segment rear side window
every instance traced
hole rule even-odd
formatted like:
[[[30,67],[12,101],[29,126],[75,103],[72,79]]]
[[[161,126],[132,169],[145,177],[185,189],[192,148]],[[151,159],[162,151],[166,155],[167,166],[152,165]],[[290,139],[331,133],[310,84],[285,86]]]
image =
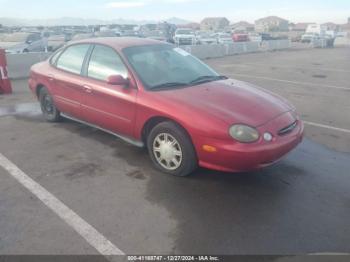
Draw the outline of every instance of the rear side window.
[[[89,64],[87,73],[89,77],[94,78],[100,80],[106,81],[109,76],[114,75],[120,75],[127,79],[128,73],[127,69],[119,56],[112,48],[100,45],[96,45],[92,53]]]
[[[86,44],[82,44],[80,45],[74,45],[67,48],[62,54],[57,61],[56,65],[57,67],[66,71],[78,74],[80,74],[85,57],[90,45]]]

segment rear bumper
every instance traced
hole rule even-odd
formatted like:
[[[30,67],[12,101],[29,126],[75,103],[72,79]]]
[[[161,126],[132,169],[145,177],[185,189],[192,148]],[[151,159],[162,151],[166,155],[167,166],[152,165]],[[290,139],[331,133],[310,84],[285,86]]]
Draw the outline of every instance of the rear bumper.
[[[256,143],[246,144],[235,142],[232,138],[232,142],[212,139],[213,138],[202,137],[196,143],[196,147],[200,166],[211,169],[227,172],[244,172],[256,170],[273,164],[278,161],[295,148],[298,144],[302,142],[304,129],[302,121],[298,120],[297,125],[293,130],[293,131],[283,136],[280,136],[271,131],[276,125],[276,123],[271,123],[259,128],[260,135],[267,131],[273,134],[273,139],[270,143],[266,141],[261,137]],[[202,148],[203,145],[209,145],[216,148],[216,152],[205,152]]]

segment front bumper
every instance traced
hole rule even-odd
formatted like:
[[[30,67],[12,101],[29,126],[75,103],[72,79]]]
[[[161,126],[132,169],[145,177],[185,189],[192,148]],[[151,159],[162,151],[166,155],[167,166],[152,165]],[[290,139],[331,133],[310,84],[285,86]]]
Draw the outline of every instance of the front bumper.
[[[229,142],[206,137],[201,137],[195,141],[195,145],[199,161],[199,166],[207,168],[227,172],[244,172],[256,170],[273,164],[282,158],[299,144],[303,138],[304,126],[301,120],[298,119],[296,127],[289,133],[282,136],[278,135],[278,131],[290,123],[290,113],[287,113],[258,128],[260,134],[267,132],[271,133],[274,139],[270,142],[265,141],[261,136],[257,142],[247,144],[236,142],[233,140]],[[207,152],[202,149],[202,145],[209,145],[216,148],[216,152]]]

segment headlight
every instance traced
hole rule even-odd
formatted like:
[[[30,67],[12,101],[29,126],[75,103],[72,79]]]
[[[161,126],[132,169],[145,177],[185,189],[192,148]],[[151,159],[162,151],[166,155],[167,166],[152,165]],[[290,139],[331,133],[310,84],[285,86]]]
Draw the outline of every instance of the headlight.
[[[257,130],[256,129],[245,125],[237,124],[238,125],[233,125],[229,130],[230,135],[236,140],[243,143],[251,143],[257,141],[259,138],[259,134]]]

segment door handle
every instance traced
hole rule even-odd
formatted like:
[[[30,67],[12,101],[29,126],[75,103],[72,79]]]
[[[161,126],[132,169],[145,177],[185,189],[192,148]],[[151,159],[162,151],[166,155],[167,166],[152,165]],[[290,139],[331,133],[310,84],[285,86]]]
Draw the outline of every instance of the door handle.
[[[84,91],[88,93],[92,93],[93,90],[90,86],[84,85],[83,86]]]
[[[54,75],[50,74],[48,74],[48,78],[50,82],[54,81]]]

